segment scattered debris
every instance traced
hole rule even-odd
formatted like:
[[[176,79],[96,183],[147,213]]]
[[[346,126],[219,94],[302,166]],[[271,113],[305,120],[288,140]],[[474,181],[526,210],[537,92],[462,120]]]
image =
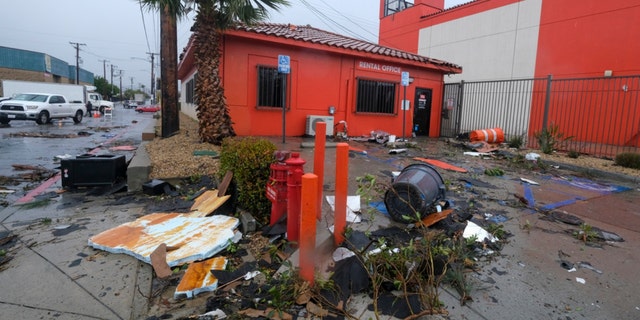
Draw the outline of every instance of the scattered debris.
[[[599,274],[603,274],[604,273],[600,270],[592,266],[589,262],[582,261],[578,263],[578,267],[588,269],[593,271]]]
[[[486,156],[491,156],[491,153],[487,152],[465,152],[462,154],[475,157]]]
[[[408,150],[405,148],[402,148],[398,149],[391,149],[389,150],[389,154],[397,154],[406,152]]]
[[[584,284],[586,284],[586,280],[584,278],[576,277],[576,281],[579,283]]]
[[[162,180],[157,179],[153,179],[147,182],[142,185],[142,189],[144,194],[151,195],[170,194],[174,191],[174,187],[167,182]]]
[[[67,154],[63,154],[65,155],[58,155],[54,156],[54,162],[58,162],[62,160],[70,159],[74,156]]]
[[[16,133],[10,133],[9,136],[12,137],[25,137],[44,138],[76,138],[79,136],[76,134],[58,134],[39,132],[18,132]]]
[[[171,267],[211,257],[227,247],[234,236],[235,230],[239,224],[239,219],[232,217],[217,215],[209,217],[195,217],[188,214],[172,213],[154,213],[140,217],[136,220],[105,231],[90,238],[88,242],[89,246],[102,250],[114,253],[122,253],[127,254],[147,263],[151,264],[150,255],[157,247],[163,243],[169,248],[167,254],[167,264]]]
[[[540,184],[532,180],[524,178],[520,178],[520,180],[526,183],[533,185],[538,185]]]
[[[484,242],[485,239],[491,242],[495,242],[499,240],[499,239],[491,234],[481,227],[475,223],[471,221],[467,221],[467,225],[463,233],[463,238],[467,239],[475,237],[476,242]]]
[[[172,275],[172,271],[166,261],[167,250],[167,246],[165,243],[161,243],[150,255],[151,264],[158,278],[166,278]]]
[[[537,161],[540,157],[540,155],[536,153],[528,153],[525,155],[525,159],[529,161]]]
[[[467,172],[467,170],[463,168],[455,166],[439,160],[423,158],[419,157],[415,157],[412,159],[416,160],[421,161],[434,166],[447,170],[465,173]]]
[[[194,203],[191,207],[192,215],[199,217],[205,217],[211,215],[217,209],[225,203],[230,197],[230,195],[220,196],[218,190],[215,189],[206,191],[195,199]]]
[[[218,287],[218,280],[211,272],[211,270],[225,270],[227,263],[227,259],[223,257],[216,257],[207,260],[190,263],[185,273],[175,291],[174,298],[177,299],[184,297],[191,298],[202,292],[213,291]]]
[[[359,195],[355,196],[347,196],[347,212],[346,221],[348,222],[357,223],[361,222],[361,218],[359,214],[361,209],[361,203],[360,196]],[[335,196],[326,196],[326,201],[330,206],[332,211],[335,211]]]
[[[355,147],[351,145],[349,145],[349,151],[362,154],[365,155],[367,154],[367,151],[363,149]]]
[[[432,213],[428,215],[420,221],[419,225],[423,226],[424,227],[429,227],[442,220],[446,218],[453,212],[453,209],[448,209],[443,211]]]
[[[486,188],[494,189],[497,188],[493,185],[483,181],[477,179],[466,177],[462,177],[464,178],[459,178],[459,181],[463,181],[466,182],[471,185]]]
[[[381,130],[374,130],[376,131],[371,131],[371,136],[370,140],[374,141],[380,144],[382,144],[386,143],[389,139],[389,133],[386,132]]]
[[[126,145],[124,146],[120,146],[110,147],[109,150],[114,151],[134,151],[138,148],[130,145]]]

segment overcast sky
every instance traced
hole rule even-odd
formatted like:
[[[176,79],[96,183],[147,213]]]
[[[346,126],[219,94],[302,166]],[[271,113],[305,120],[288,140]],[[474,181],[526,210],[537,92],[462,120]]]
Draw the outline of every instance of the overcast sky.
[[[5,2],[0,20],[0,46],[28,50],[45,53],[75,66],[76,51],[70,42],[80,43],[81,68],[88,70],[98,76],[103,76],[105,64],[107,80],[111,80],[111,65],[117,70],[123,70],[122,84],[124,89],[129,87],[138,88],[141,83],[149,88],[151,77],[151,65],[147,52],[160,53],[159,13],[141,9],[137,0],[20,0]],[[279,13],[272,13],[269,21],[279,23],[306,24],[332,32],[376,42],[378,30],[378,17],[379,1],[372,0],[290,0],[291,6],[287,7]],[[180,53],[189,39],[193,14],[178,23],[178,49]],[[444,0],[446,8],[471,1],[469,0]],[[118,78],[114,76],[114,83],[119,84]],[[159,77],[159,69],[156,65],[156,73]]]

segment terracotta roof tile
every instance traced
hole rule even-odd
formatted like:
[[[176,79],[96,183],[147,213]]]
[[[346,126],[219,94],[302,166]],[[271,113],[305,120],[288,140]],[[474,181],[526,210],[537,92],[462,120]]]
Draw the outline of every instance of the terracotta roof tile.
[[[304,26],[300,25],[263,23],[251,26],[243,25],[237,26],[235,29],[239,31],[243,31],[272,36],[291,39],[304,42],[318,44],[360,52],[376,54],[408,60],[414,61],[427,64],[431,64],[454,68],[461,68],[460,66],[444,61],[423,56],[400,50],[382,46],[377,44],[362,40],[348,37],[312,27],[309,25]]]

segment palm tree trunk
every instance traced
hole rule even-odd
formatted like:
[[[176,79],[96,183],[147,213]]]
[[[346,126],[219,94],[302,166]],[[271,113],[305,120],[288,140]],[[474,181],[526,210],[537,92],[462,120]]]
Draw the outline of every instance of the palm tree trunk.
[[[194,24],[194,51],[195,65],[198,71],[198,75],[195,86],[197,105],[196,109],[199,122],[199,135],[202,141],[218,145],[222,144],[223,139],[236,135],[229,112],[220,75],[221,46],[222,36],[215,26],[215,11],[211,8],[201,6]]]
[[[161,104],[162,110],[161,135],[164,139],[175,134],[179,131],[178,99],[177,78],[177,44],[176,15],[169,12],[169,6],[165,5],[160,11],[161,19],[161,79],[162,99]]]

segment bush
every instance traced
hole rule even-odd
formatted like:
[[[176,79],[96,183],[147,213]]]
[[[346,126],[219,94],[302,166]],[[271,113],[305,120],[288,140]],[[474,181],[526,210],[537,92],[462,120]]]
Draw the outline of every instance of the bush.
[[[550,154],[555,151],[563,144],[564,144],[573,138],[572,136],[566,137],[564,135],[560,130],[558,125],[557,125],[552,122],[547,128],[544,128],[540,131],[534,133],[534,136],[538,142],[541,151],[546,154]]]
[[[523,135],[517,135],[519,136],[514,136],[509,139],[508,141],[508,145],[511,149],[512,148],[518,149],[522,147],[524,143],[524,139]]]
[[[634,153],[622,153],[615,156],[615,164],[620,166],[637,169],[640,169],[640,154]]]
[[[233,172],[234,180],[236,184],[238,195],[238,206],[252,213],[258,222],[265,224],[269,222],[270,214],[271,204],[265,194],[265,190],[270,173],[270,165],[275,161],[274,154],[276,147],[273,143],[267,140],[253,137],[246,138],[228,138],[224,140],[221,147],[219,175],[221,179],[227,171]]]

